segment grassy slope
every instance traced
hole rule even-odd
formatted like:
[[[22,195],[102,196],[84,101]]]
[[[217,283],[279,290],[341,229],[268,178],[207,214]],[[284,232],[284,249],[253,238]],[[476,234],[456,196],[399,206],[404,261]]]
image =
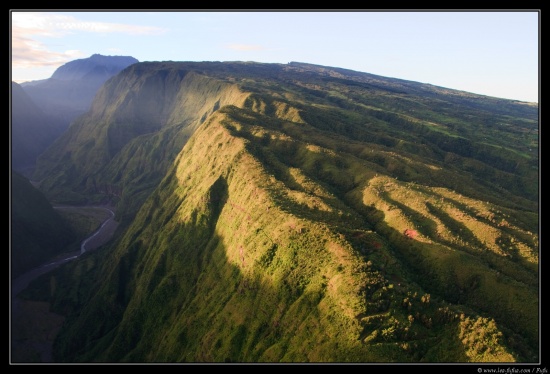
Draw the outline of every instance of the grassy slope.
[[[516,359],[494,320],[481,317],[469,307],[455,307],[429,296],[401,267],[410,265],[396,260],[389,244],[400,239],[384,238],[371,231],[361,215],[337,199],[327,188],[293,168],[272,160],[270,164],[256,154],[273,154],[268,146],[261,150],[247,137],[265,137],[265,129],[243,123],[241,115],[255,116],[253,112],[227,108],[196,133],[179,157],[178,165],[150,198],[119,245],[111,275],[113,282],[108,283],[87,312],[117,326],[97,342],[83,349],[78,359],[86,361],[270,361],[412,361],[425,359],[459,361],[512,361]],[[455,259],[454,267],[475,273],[488,270],[473,257],[463,265]],[[526,289],[508,285],[505,292],[516,292],[506,300],[511,301],[519,295],[529,302],[537,298]],[[81,332],[98,326],[89,323],[85,315],[73,328]],[[536,332],[530,309],[524,309],[525,326]],[[435,269],[445,263],[427,253],[425,261],[434,261],[428,268]],[[450,348],[444,354],[436,351],[443,342]],[[273,131],[269,136],[275,144],[281,135]],[[444,282],[444,271],[435,275]],[[480,287],[485,296],[491,289]],[[306,154],[301,162],[312,162]],[[463,303],[476,307],[475,301]]]

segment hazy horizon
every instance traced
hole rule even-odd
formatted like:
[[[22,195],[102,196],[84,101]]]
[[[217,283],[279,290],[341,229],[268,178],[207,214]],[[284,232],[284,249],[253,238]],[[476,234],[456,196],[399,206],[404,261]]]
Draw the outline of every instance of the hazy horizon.
[[[89,57],[94,54],[131,56],[141,61],[249,61],[275,63],[295,61],[342,68],[445,87],[488,96],[538,103],[539,91],[539,14],[537,10],[521,11],[384,11],[330,11],[281,11],[277,12],[261,11],[194,11],[62,12],[11,10],[11,79],[18,83],[49,78],[58,67],[70,61]]]

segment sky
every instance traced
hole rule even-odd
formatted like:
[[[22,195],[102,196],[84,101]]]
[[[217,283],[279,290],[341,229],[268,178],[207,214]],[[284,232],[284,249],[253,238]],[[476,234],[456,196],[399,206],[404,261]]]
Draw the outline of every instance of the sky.
[[[78,11],[74,12],[11,10],[11,80],[20,82],[49,78],[58,67],[69,61],[89,57],[93,54],[132,56],[140,61],[250,61],[285,64],[292,61],[344,68],[378,75],[425,83],[484,95],[529,102],[539,102],[540,86],[540,9],[505,11],[393,11],[364,10],[342,11],[232,11],[195,10],[161,11]]]

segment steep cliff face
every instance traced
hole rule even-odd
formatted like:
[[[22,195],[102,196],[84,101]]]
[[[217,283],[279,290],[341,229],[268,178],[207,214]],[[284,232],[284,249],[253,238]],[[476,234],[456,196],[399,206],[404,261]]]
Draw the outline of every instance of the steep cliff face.
[[[52,298],[54,309],[70,316],[56,342],[56,360],[86,362],[280,362],[416,362],[421,361],[454,362],[536,361],[538,357],[538,235],[537,180],[536,111],[519,104],[444,92],[423,85],[320,67],[239,63],[145,63],[134,65],[105,84],[91,108],[41,160],[42,184],[53,197],[79,196],[87,199],[116,194],[124,230],[112,245],[64,268],[50,283],[65,279]],[[75,282],[85,272],[89,283]]]
[[[193,131],[212,113],[224,105],[242,105],[247,96],[236,85],[207,77],[172,64],[149,64],[145,63],[132,66],[104,85],[95,99],[90,112],[78,119],[64,135],[39,160],[35,178],[42,181],[42,188],[52,199],[82,199],[83,194],[109,194],[116,199],[120,198],[124,190],[128,189],[128,195],[131,199],[133,189],[146,189],[148,193],[160,180]]]

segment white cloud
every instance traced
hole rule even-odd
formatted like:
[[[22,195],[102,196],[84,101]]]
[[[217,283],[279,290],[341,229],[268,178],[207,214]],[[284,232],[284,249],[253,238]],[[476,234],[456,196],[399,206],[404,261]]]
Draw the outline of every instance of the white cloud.
[[[27,36],[19,34],[20,35],[12,35],[12,68],[29,68],[47,66],[57,66],[74,59],[83,56],[83,53],[77,50],[68,50],[62,53],[49,50],[47,48],[44,44]]]
[[[42,67],[57,67],[76,58],[83,57],[83,53],[77,50],[68,50],[61,52],[54,51],[48,48],[39,38],[58,38],[78,31],[96,33],[120,33],[132,35],[158,35],[168,31],[163,28],[116,23],[84,21],[72,16],[43,12],[11,12],[12,22],[11,28],[12,36],[12,69],[26,69]]]
[[[12,30],[30,34],[45,36],[60,36],[69,32],[76,31],[83,31],[101,33],[123,33],[131,35],[158,35],[167,31],[166,29],[155,27],[116,23],[84,21],[72,16],[48,13],[12,12]]]

